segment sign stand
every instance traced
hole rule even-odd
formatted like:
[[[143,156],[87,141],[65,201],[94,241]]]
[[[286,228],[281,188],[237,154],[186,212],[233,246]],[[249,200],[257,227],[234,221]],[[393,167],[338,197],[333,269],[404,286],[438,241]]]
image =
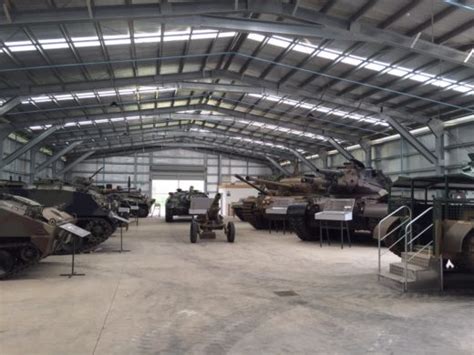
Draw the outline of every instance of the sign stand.
[[[129,250],[123,249],[123,227],[122,223],[125,223],[127,226],[128,228],[129,220],[114,214],[113,217],[114,218],[120,222],[120,248],[119,250],[115,250],[112,252],[118,252],[120,253],[129,252],[132,250]]]
[[[67,274],[60,274],[60,276],[65,276],[69,278],[73,277],[74,276],[85,276],[85,274],[83,273],[76,273],[75,270],[75,258],[76,240],[76,236],[73,236],[73,245],[72,256],[71,269],[71,273]]]
[[[139,223],[138,210],[139,212],[139,206],[137,205],[133,206],[132,206],[129,208],[133,211],[135,211],[135,215],[136,221],[135,219],[136,225],[137,227]]]
[[[66,276],[70,278],[74,276],[83,276],[86,274],[82,273],[76,273],[75,270],[75,257],[76,243],[76,239],[77,237],[82,238],[86,237],[90,235],[90,232],[79,227],[71,223],[66,223],[64,224],[59,226],[59,228],[64,230],[72,234],[73,240],[72,260],[71,265],[71,273],[67,274],[62,274],[59,276]]]

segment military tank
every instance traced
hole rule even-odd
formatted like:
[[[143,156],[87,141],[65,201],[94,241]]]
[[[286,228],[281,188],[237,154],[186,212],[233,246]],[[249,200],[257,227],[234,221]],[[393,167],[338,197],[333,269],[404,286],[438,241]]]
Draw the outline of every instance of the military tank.
[[[108,198],[119,200],[122,207],[128,207],[137,206],[138,210],[131,209],[130,216],[144,218],[148,216],[155,201],[147,196],[143,194],[138,190],[135,189],[125,190],[118,187],[115,189],[105,190],[104,193]]]
[[[191,186],[188,191],[179,189],[175,192],[170,192],[168,197],[165,203],[165,221],[169,223],[173,221],[174,216],[190,216],[189,210],[192,197],[209,197],[206,193],[196,190]]]
[[[4,193],[0,193],[0,279],[5,279],[37,263],[47,256],[61,249],[74,237],[65,227],[73,222],[73,217],[66,213],[50,207],[44,207],[35,201],[19,196]]]
[[[81,252],[93,250],[97,246],[105,241],[114,233],[118,226],[118,222],[109,208],[109,204],[102,194],[89,188],[85,189],[83,186],[70,184],[58,179],[42,179],[35,182],[33,187],[27,187],[24,183],[5,180],[0,181],[0,191],[1,191],[25,197],[34,200],[47,207],[56,207],[69,214],[74,216],[77,220],[76,225],[92,233],[89,237],[83,238],[76,241],[76,252]],[[72,251],[72,244],[67,244],[58,252],[69,253]]]
[[[243,206],[245,199],[246,198],[242,198],[238,200],[238,201],[231,204],[231,209],[232,209],[234,214],[242,221],[245,222],[245,220],[243,214]]]
[[[353,199],[351,209],[353,219],[348,223],[350,232],[353,236],[356,233],[371,235],[373,230],[381,218],[387,214],[388,207],[387,203],[388,193],[392,181],[384,175],[382,171],[364,167],[363,163],[354,159],[335,169],[318,169],[313,177],[303,177],[301,181],[314,185],[318,193],[305,197],[304,201],[288,206],[287,214],[290,225],[300,239],[304,241],[312,241],[319,240],[321,221],[315,219],[315,214],[324,210],[325,204],[332,205],[337,204],[337,200]],[[329,226],[329,233],[337,231]]]
[[[288,206],[304,199],[307,194],[315,193],[316,185],[307,183],[301,181],[301,176],[297,177],[285,177],[277,181],[252,177],[248,176],[245,178],[239,175],[235,175],[236,178],[246,183],[250,186],[256,189],[260,194],[256,197],[248,197],[242,201],[241,214],[244,220],[249,223],[256,229],[260,229],[269,228],[271,223],[277,227],[281,224],[285,228],[287,219],[286,212]]]

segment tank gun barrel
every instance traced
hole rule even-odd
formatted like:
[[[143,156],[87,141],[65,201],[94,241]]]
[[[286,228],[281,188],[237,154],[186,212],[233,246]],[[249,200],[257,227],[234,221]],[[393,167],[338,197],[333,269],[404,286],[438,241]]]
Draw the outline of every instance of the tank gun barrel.
[[[233,175],[239,180],[245,183],[255,189],[261,193],[265,195],[267,195],[267,192],[263,189],[254,184],[249,181],[248,182],[245,178],[238,174]]]
[[[92,174],[89,178],[89,180],[91,180],[104,169],[104,166],[103,166],[100,168]]]
[[[252,181],[252,182],[266,186],[268,188],[292,188],[293,186],[292,184],[284,183],[268,180],[250,177],[251,176],[247,176],[246,179],[248,181]]]

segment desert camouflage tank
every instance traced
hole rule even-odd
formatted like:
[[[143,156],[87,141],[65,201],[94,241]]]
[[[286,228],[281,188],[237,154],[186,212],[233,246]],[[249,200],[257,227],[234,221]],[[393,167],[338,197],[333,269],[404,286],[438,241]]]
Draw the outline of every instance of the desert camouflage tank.
[[[246,183],[250,186],[256,189],[260,194],[256,197],[248,197],[242,201],[241,214],[244,220],[249,223],[256,229],[260,229],[269,228],[270,220],[275,227],[281,224],[285,227],[287,218],[286,213],[287,206],[303,200],[306,195],[314,193],[315,185],[300,181],[302,177],[284,177],[277,181],[266,179],[256,178],[247,176],[245,179],[239,175],[235,175],[236,178]]]
[[[246,198],[242,198],[238,201],[231,204],[231,208],[233,212],[241,221],[245,221],[243,214],[243,205]]]
[[[6,278],[17,273],[26,268],[35,264],[47,256],[61,249],[74,238],[67,229],[74,221],[72,216],[51,207],[44,207],[36,202],[20,196],[0,193],[0,279]]]
[[[89,231],[91,236],[77,240],[76,247],[76,252],[87,251],[91,250],[109,238],[115,231],[118,225],[118,221],[114,218],[114,214],[109,208],[109,204],[103,195],[96,191],[77,185],[70,184],[57,179],[42,179],[35,182],[33,187],[28,187],[21,183],[4,180],[0,182],[0,191],[22,196],[34,200],[47,207],[56,207],[77,218],[77,226]],[[71,252],[70,245],[66,245],[62,248],[62,252],[67,253]]]
[[[356,232],[370,235],[380,219],[386,215],[388,207],[387,203],[388,191],[391,185],[390,179],[384,175],[382,171],[365,167],[360,161],[352,160],[337,169],[318,169],[314,177],[304,177],[302,181],[314,185],[316,193],[306,197],[305,201],[289,206],[287,210],[288,219],[293,229],[301,240],[306,241],[320,240],[320,221],[315,219],[315,214],[324,210],[325,205],[329,203],[333,205],[342,200],[346,201],[351,200],[351,211],[354,219],[349,222],[349,229],[352,235]]]
[[[178,188],[176,192],[170,192],[165,204],[165,218],[166,222],[172,222],[174,216],[189,216],[190,201],[192,197],[208,197],[206,193],[196,190],[191,186],[189,191],[184,191]]]

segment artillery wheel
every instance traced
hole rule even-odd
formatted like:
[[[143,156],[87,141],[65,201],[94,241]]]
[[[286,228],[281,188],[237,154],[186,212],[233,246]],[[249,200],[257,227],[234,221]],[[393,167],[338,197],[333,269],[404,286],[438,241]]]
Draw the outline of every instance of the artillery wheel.
[[[235,239],[235,226],[233,222],[228,222],[226,229],[226,231],[227,241],[230,243],[234,243]]]
[[[196,243],[198,238],[198,234],[199,228],[198,224],[194,219],[191,221],[190,232],[190,239],[191,243]]]
[[[14,267],[15,261],[14,257],[8,251],[4,250],[0,250],[0,278],[1,278],[7,275],[12,271]]]
[[[173,222],[173,215],[171,209],[169,209],[167,208],[165,212],[165,220],[168,224],[169,223]]]

